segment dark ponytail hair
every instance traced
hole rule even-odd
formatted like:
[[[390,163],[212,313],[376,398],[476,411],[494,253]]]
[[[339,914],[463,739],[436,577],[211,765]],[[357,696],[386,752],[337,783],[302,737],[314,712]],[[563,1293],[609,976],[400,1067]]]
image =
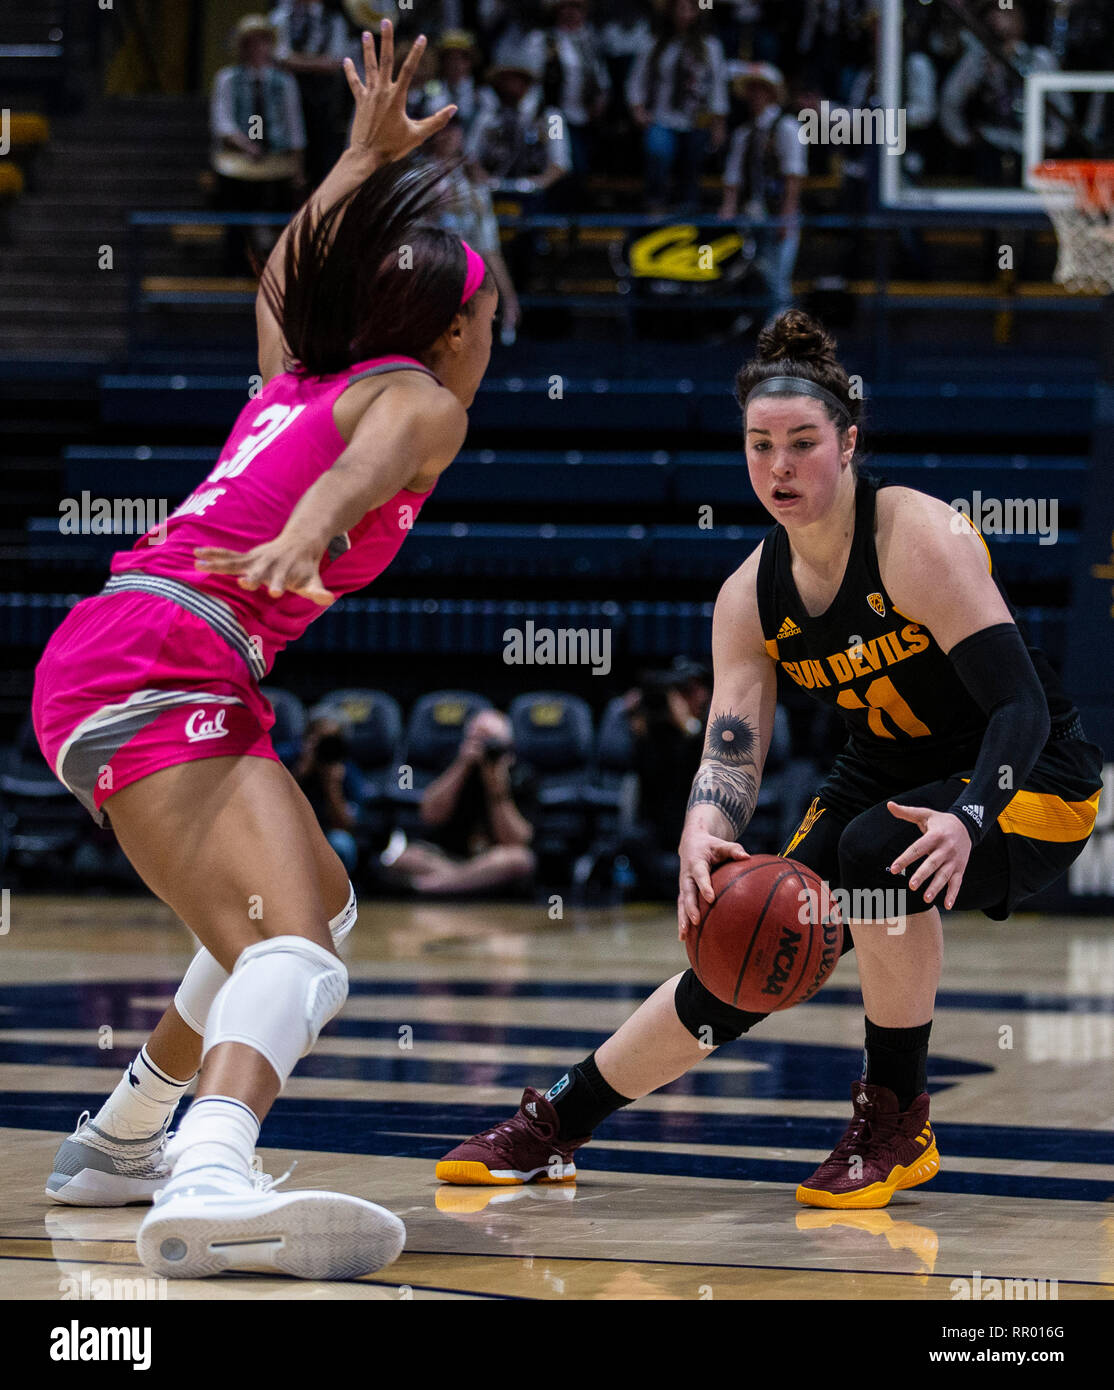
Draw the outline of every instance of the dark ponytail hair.
[[[735,396],[740,408],[745,410],[745,403],[750,391],[762,381],[772,377],[785,376],[805,378],[824,388],[843,404],[847,412],[846,418],[831,404],[820,402],[828,417],[842,434],[851,424],[859,425],[862,401],[852,395],[848,374],[838,359],[836,341],[817,320],[801,310],[792,309],[782,313],[763,328],[759,335],[756,355],[739,370],[735,383]],[[773,394],[793,396],[791,387]]]
[[[354,191],[312,219],[308,205],[298,216],[286,246],[283,290],[266,270],[261,277],[261,290],[282,328],[297,370],[310,375],[327,375],[373,357],[397,355],[421,359],[461,312],[471,313],[475,300],[460,308],[468,265],[460,238],[432,223],[447,201],[447,165],[412,159],[385,164]]]

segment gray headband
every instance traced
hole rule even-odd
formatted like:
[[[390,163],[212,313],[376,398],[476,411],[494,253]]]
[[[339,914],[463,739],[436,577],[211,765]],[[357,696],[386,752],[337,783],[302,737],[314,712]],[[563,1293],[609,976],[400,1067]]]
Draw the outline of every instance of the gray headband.
[[[755,397],[771,394],[789,394],[810,396],[834,407],[851,425],[852,419],[849,409],[832,393],[810,379],[790,376],[776,376],[767,378],[755,385],[749,393],[743,405],[744,421],[748,405]]]

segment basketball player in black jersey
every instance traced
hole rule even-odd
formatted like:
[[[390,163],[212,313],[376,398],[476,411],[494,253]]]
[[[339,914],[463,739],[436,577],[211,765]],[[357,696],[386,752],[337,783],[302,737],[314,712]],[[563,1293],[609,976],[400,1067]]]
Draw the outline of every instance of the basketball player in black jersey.
[[[949,505],[910,488],[882,485],[857,474],[858,406],[830,336],[804,313],[791,310],[769,324],[737,381],[750,483],[778,525],[721,588],[713,623],[714,689],[702,763],[696,775],[680,844],[679,932],[682,939],[712,895],[709,870],[722,860],[747,858],[741,842],[755,806],[774,721],[777,669],[843,717],[848,740],[783,853],[809,866],[854,906],[844,949],[855,948],[866,1014],[864,1076],[852,1084],[853,1120],[831,1156],[796,1191],[802,1204],[839,1208],[885,1207],[894,1191],[928,1181],[940,1167],[925,1085],[929,1035],[942,959],[941,905],[1005,919],[1019,902],[1055,881],[1080,853],[1094,825],[1101,783],[1102,751],[1086,740],[1076,711],[1042,653],[1025,645],[979,532]],[[543,1095],[528,1088],[516,1116],[458,1147],[437,1166],[437,1177],[456,1183],[509,1183],[574,1177],[573,1153],[611,1112],[671,1081],[763,1020],[718,1001],[689,970],[663,984],[615,1034]]]

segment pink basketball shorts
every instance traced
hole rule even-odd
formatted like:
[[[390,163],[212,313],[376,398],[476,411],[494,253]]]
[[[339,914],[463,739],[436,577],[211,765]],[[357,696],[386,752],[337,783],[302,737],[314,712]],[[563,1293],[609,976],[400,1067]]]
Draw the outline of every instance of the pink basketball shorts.
[[[268,733],[276,717],[246,659],[252,655],[246,636],[227,605],[187,586],[145,575],[146,592],[131,585],[79,601],[52,636],[36,669],[31,714],[39,746],[52,769],[101,826],[106,822],[102,804],[117,791],[161,769],[202,758],[249,755],[278,761]],[[183,592],[193,611],[168,596]]]

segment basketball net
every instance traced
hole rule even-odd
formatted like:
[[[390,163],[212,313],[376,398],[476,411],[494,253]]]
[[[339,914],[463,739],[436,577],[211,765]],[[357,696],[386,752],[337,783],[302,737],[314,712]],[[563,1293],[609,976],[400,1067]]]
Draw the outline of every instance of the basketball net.
[[[1031,175],[1056,232],[1060,253],[1053,280],[1075,293],[1106,293],[1114,291],[1114,161],[1049,160],[1033,169]]]

